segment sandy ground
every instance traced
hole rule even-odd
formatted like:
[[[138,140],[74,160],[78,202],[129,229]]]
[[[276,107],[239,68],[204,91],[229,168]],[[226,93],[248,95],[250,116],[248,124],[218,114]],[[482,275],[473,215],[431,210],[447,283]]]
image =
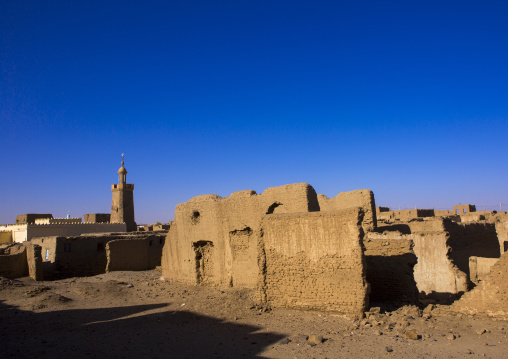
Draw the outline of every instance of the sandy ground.
[[[394,312],[369,314],[365,319],[356,321],[340,316],[314,312],[301,312],[278,309],[270,310],[254,306],[249,291],[230,289],[223,291],[212,288],[187,286],[161,281],[159,270],[140,272],[114,272],[92,277],[67,279],[48,282],[35,282],[28,278],[17,280],[0,279],[0,358],[65,358],[477,358],[508,358],[507,321],[482,318],[456,317],[439,317],[423,313],[413,307],[403,307]]]

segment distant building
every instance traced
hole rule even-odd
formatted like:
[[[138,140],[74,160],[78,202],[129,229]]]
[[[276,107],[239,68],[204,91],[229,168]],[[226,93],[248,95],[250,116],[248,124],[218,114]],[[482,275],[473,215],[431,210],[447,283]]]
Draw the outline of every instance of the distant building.
[[[41,219],[51,219],[53,218],[52,214],[24,214],[20,215],[17,215],[15,224],[32,224],[36,222],[36,220]]]
[[[108,213],[95,213],[93,214],[84,214],[84,219],[85,223],[109,223],[111,215]]]
[[[127,184],[126,178],[127,172],[124,166],[124,158],[122,153],[122,160],[120,169],[118,170],[119,178],[119,182],[116,186],[114,183],[111,187],[112,191],[112,196],[111,217],[110,219],[111,223],[125,223],[127,227],[127,231],[136,231],[137,227],[134,215],[134,203],[133,196],[134,184]]]
[[[476,212],[476,208],[475,205],[467,204],[463,204],[465,205],[457,205],[453,206],[453,212],[456,214],[460,214],[472,212]]]
[[[129,231],[136,231],[136,224],[134,220],[134,207],[133,196],[134,184],[126,184],[126,177],[127,171],[124,166],[123,155],[122,156],[122,167],[118,170],[119,178],[119,185],[112,185],[113,197],[111,214],[104,213],[88,214],[84,214],[85,222],[83,223],[82,218],[71,218],[68,214],[66,218],[54,218],[52,214],[24,214],[16,216],[16,223],[12,225],[6,225],[0,226],[0,243],[24,242],[36,237],[63,236],[78,236],[89,233],[123,233]]]

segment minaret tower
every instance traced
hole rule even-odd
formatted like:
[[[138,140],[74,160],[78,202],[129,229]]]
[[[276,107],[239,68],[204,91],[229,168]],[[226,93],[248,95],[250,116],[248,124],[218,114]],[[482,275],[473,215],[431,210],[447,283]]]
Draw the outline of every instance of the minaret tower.
[[[118,171],[119,177],[119,181],[118,185],[114,184],[112,186],[112,202],[110,223],[126,223],[127,227],[127,231],[136,231],[137,227],[134,218],[134,205],[133,196],[134,184],[127,184],[126,179],[127,171],[124,166],[124,155],[122,152],[122,160],[120,169]]]

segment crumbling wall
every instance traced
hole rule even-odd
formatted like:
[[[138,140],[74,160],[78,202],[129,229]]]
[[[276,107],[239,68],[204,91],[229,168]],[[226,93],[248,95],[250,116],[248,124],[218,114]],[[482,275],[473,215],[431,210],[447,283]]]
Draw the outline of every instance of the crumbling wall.
[[[481,281],[485,279],[485,278],[490,272],[492,267],[500,258],[486,258],[473,256],[469,258],[469,265],[470,279],[473,283],[477,284]]]
[[[12,279],[22,277],[27,275],[28,271],[26,251],[25,247],[21,245],[11,245],[4,249],[0,253],[0,276]]]
[[[40,281],[44,280],[43,270],[42,263],[42,247],[30,242],[28,242],[23,245],[26,247],[26,253],[28,269],[28,274],[32,279],[36,281]]]
[[[496,232],[498,237],[501,254],[508,251],[508,219],[503,218],[501,219],[496,219],[495,224]]]
[[[190,201],[177,205],[175,212],[175,220],[168,232],[162,260],[162,277],[190,284],[204,284],[222,287],[235,286],[246,288],[257,288],[259,270],[257,261],[260,224],[265,214],[319,211],[319,205],[315,191],[308,183],[298,183],[277,187],[268,188],[261,195],[252,190],[238,191],[225,198],[215,195],[205,195],[194,197]]]
[[[465,294],[457,301],[447,308],[442,308],[442,310],[447,311],[462,313],[470,315],[483,315],[508,319],[508,282],[506,279],[508,275],[508,254],[506,251],[491,269],[490,274],[476,287],[471,291]]]
[[[373,191],[366,189],[357,190],[346,192],[342,192],[333,198],[329,198],[321,193],[317,196],[319,203],[320,211],[333,211],[356,207],[360,207],[364,209],[365,217],[363,222],[364,230],[366,231],[375,229],[377,225],[376,208]]]
[[[106,245],[106,253],[107,259],[106,272],[117,271],[136,271],[153,269],[161,264],[161,260],[163,243],[163,236],[156,236],[154,235],[147,238],[139,239],[121,239],[109,241]]]
[[[31,242],[40,246],[42,254],[44,278],[50,279],[79,276],[89,276],[104,273],[107,264],[105,249],[106,243],[114,238],[110,236],[97,236],[69,237],[54,236],[50,237],[45,237],[33,238]]]
[[[0,244],[9,244],[13,242],[12,235],[12,231],[0,231]]]
[[[365,252],[365,256],[367,267],[366,277],[370,287],[369,301],[373,303],[390,303],[396,305],[409,303],[414,305],[418,300],[418,289],[414,277],[414,267],[417,262],[417,258],[413,251],[413,241],[410,234],[404,234],[398,231],[386,231],[382,233],[374,232],[367,232],[364,240]]]
[[[499,242],[494,224],[485,222],[473,223],[458,223],[447,220],[443,222],[445,230],[449,233],[449,239],[447,244],[451,249],[448,255],[452,262],[456,266],[469,277],[469,258],[473,256],[489,258],[500,258],[500,253]]]
[[[455,214],[460,214],[464,213],[475,212],[476,210],[476,209],[475,205],[465,204],[463,205],[457,205],[453,206],[453,212],[455,212]]]
[[[221,284],[221,277],[223,273],[225,245],[221,225],[221,197],[214,195],[202,195],[193,198],[189,201],[176,206],[174,223],[168,232],[163,250],[162,267],[162,277],[194,285],[206,282],[218,285]],[[208,244],[204,259],[203,256],[203,247]]]
[[[351,208],[346,210],[330,212],[279,214],[267,216],[263,219],[262,228],[261,259],[262,269],[258,291],[261,299],[276,307],[320,310],[359,315],[364,311],[368,304],[368,285],[365,278],[365,267],[362,244],[363,233],[362,226],[363,212],[361,208]]]
[[[434,218],[434,219],[415,221],[409,222],[414,243],[413,250],[418,259],[417,263],[414,268],[414,277],[422,298],[428,298],[440,300],[447,300],[468,290],[468,278],[466,273],[458,268],[449,256],[452,249],[449,244],[450,234],[446,231],[443,218]]]

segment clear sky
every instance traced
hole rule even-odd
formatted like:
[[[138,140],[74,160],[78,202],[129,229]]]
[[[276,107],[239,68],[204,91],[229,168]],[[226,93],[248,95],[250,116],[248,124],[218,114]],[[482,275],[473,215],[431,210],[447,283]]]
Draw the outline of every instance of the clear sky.
[[[499,201],[508,211],[508,3],[504,1],[287,1],[283,0],[207,1],[178,0],[164,1],[0,1],[0,195],[0,223],[13,223],[18,213],[50,213],[58,217],[111,212],[111,184],[115,183],[123,152],[129,183],[133,183],[137,223],[166,222],[173,218],[175,206],[197,195],[211,193],[226,196],[237,190],[253,189],[259,193],[269,187],[305,181],[330,198],[343,191],[366,188],[374,191],[377,205],[406,208],[451,208],[455,203],[475,203],[478,209],[499,209]]]

